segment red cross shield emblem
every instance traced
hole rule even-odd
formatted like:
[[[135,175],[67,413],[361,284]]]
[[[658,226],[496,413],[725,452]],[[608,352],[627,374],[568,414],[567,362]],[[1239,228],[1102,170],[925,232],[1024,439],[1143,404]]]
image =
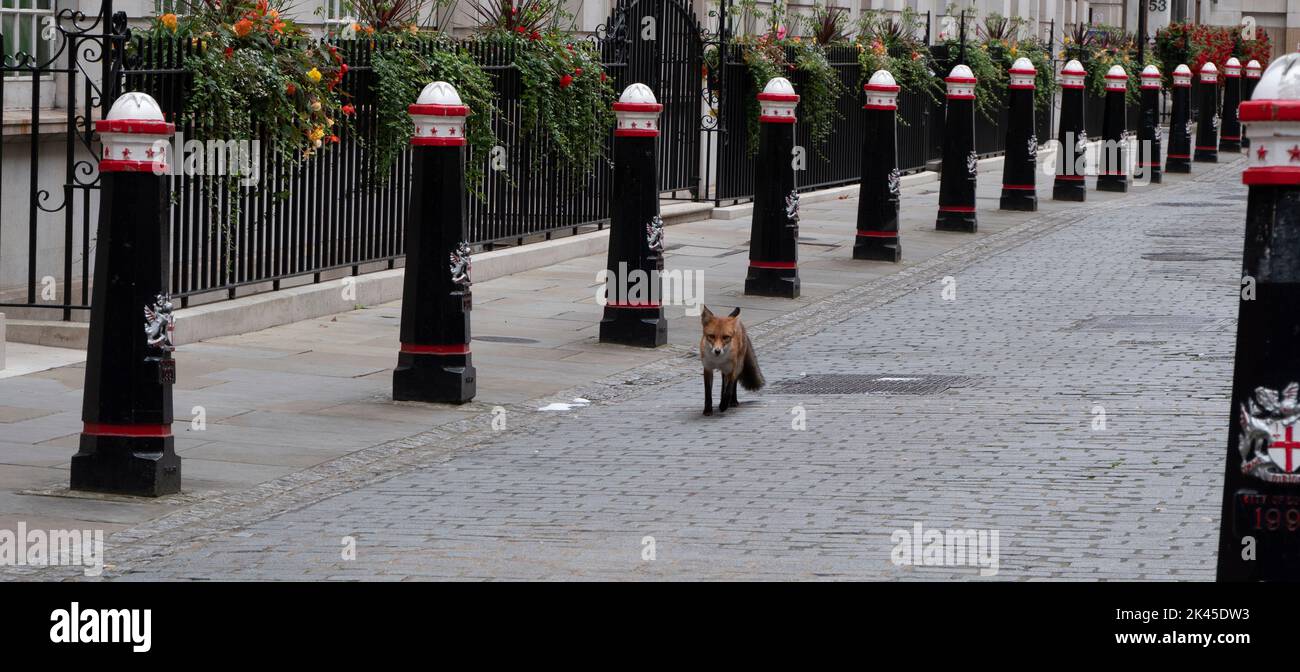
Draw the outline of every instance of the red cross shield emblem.
[[[1288,473],[1293,473],[1300,469],[1300,454],[1296,454],[1300,449],[1300,441],[1296,440],[1293,434],[1294,426],[1284,426],[1280,423],[1274,422],[1271,428],[1271,439],[1267,451],[1274,463]]]

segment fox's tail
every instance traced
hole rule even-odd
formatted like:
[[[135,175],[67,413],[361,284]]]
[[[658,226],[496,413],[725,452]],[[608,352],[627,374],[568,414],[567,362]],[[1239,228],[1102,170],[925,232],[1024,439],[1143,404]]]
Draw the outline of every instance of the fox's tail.
[[[753,391],[762,388],[765,384],[765,380],[761,371],[757,360],[755,351],[747,334],[745,336],[745,353],[743,365],[739,377],[739,382],[745,389]]]

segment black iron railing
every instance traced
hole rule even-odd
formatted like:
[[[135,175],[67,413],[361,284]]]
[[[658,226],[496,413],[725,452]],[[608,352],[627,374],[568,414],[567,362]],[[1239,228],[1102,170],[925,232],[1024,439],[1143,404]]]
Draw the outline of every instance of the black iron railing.
[[[225,178],[190,175],[172,175],[172,294],[183,299],[199,294],[223,290],[233,297],[239,287],[268,283],[273,290],[285,279],[347,269],[356,275],[363,265],[385,263],[391,268],[402,255],[406,208],[411,188],[410,151],[400,154],[385,180],[372,179],[381,171],[372,152],[379,117],[373,96],[375,51],[389,47],[381,40],[372,48],[369,41],[343,41],[336,44],[349,68],[339,88],[356,110],[353,124],[338,129],[339,143],[304,161],[279,161],[268,143],[260,143],[258,157],[261,173],[258,185],[231,191]],[[529,237],[601,225],[608,220],[612,174],[608,160],[599,160],[588,172],[556,160],[550,140],[543,134],[523,135],[522,83],[508,46],[472,40],[464,45],[493,81],[497,107],[491,120],[504,154],[504,170],[495,170],[493,157],[470,154],[468,160],[482,166],[482,183],[469,185],[476,194],[467,198],[467,225],[470,244],[522,243]],[[186,139],[209,140],[202,114],[185,114],[189,78],[183,62],[198,46],[168,38],[136,38],[123,75],[123,89],[143,91],[155,97]],[[605,65],[615,85],[621,84],[623,65]],[[420,44],[421,49],[443,48],[430,41]]]

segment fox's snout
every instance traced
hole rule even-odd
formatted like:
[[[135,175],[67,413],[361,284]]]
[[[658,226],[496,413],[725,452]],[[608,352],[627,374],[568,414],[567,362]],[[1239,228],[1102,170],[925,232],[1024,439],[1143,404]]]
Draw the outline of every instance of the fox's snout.
[[[724,352],[725,348],[720,347],[715,344],[712,348],[713,355],[720,355]]]

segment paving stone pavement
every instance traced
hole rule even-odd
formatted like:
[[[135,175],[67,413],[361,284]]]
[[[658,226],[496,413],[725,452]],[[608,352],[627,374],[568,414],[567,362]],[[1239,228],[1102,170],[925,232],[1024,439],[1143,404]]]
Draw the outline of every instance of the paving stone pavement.
[[[1000,541],[997,580],[1212,579],[1230,383],[1245,192],[1230,165],[1192,180],[1043,222],[988,239],[984,250],[969,250],[770,322],[755,335],[769,388],[757,394],[741,391],[741,408],[702,418],[701,384],[688,357],[656,363],[609,389],[592,391],[593,405],[539,421],[507,417],[507,430],[462,437],[457,447],[401,473],[314,498],[284,501],[187,531],[184,525],[123,538],[138,547],[110,557],[109,580],[332,579],[395,580],[443,579],[979,579],[976,567],[907,567],[890,562],[896,529],[997,529]],[[962,377],[960,385],[932,395],[794,394],[785,384],[828,373],[900,379],[936,375]],[[449,434],[390,445],[391,452],[455,437]],[[792,428],[799,408],[806,414],[806,430]],[[343,559],[347,538],[355,540],[355,559]],[[653,537],[654,560],[645,559],[648,537]]]

